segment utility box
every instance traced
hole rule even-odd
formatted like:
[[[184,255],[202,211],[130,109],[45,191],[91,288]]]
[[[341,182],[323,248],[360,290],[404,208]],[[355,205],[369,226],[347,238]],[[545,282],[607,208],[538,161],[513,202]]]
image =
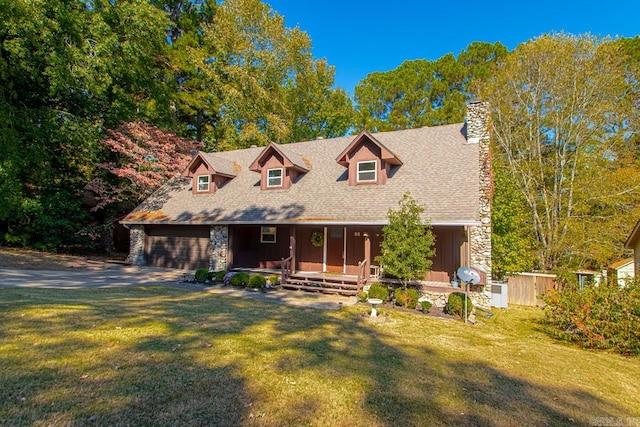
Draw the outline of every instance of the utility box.
[[[493,283],[490,285],[491,289],[491,296],[490,305],[493,307],[504,308],[508,308],[508,287],[506,283]]]

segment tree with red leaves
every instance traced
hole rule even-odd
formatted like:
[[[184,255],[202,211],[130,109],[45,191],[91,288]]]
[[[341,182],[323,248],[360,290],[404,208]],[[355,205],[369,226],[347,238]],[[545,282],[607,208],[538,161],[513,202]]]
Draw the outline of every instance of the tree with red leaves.
[[[94,212],[112,206],[118,210],[125,209],[130,210],[171,178],[183,171],[195,151],[200,147],[200,143],[183,139],[170,132],[161,130],[151,125],[140,122],[129,122],[121,125],[118,129],[107,131],[107,136],[100,141],[110,152],[107,161],[96,165],[100,172],[85,188],[95,194],[96,204],[93,208]]]

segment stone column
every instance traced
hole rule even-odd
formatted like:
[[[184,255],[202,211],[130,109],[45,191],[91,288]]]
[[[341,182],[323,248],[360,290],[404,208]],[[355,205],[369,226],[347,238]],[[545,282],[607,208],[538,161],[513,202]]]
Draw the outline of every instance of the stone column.
[[[143,225],[131,225],[130,228],[130,251],[128,256],[125,261],[128,264],[139,266],[146,266],[146,261],[144,255],[145,238],[146,236],[145,231]]]
[[[491,283],[491,210],[493,191],[493,182],[491,166],[490,143],[490,135],[491,127],[489,107],[487,103],[479,102],[474,102],[467,105],[467,139],[470,144],[478,144],[479,162],[479,226],[470,227],[469,234],[470,254],[472,267],[483,270],[486,274],[488,284]]]
[[[216,225],[211,226],[210,233],[209,260],[209,267],[210,271],[219,271],[227,269],[227,259],[229,243],[229,237],[228,226],[224,225]]]

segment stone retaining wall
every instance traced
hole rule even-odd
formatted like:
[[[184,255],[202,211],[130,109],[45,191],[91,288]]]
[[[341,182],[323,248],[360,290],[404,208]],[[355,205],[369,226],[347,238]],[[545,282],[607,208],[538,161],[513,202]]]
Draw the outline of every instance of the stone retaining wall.
[[[427,297],[436,307],[441,308],[446,306],[449,294],[453,292],[463,292],[462,289],[455,290],[451,289],[441,291],[425,290],[420,290],[418,295]],[[481,307],[490,308],[490,295],[483,290],[479,291],[469,291],[469,297],[473,304]]]

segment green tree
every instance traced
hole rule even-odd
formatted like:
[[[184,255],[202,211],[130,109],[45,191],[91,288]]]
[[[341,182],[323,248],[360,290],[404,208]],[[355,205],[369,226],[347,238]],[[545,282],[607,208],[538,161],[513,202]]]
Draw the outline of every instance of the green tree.
[[[405,289],[410,280],[423,280],[426,274],[430,271],[432,264],[432,259],[435,254],[435,239],[429,222],[424,220],[421,216],[424,210],[408,192],[399,202],[399,210],[388,210],[388,224],[383,227],[384,240],[381,245],[381,254],[376,259],[384,268],[386,273],[398,278]]]
[[[258,0],[227,0],[216,7],[214,20],[202,26],[199,46],[189,48],[190,73],[197,74],[210,93],[210,98],[200,97],[198,103],[193,103],[208,119],[208,127],[201,133],[206,146],[218,150],[248,147],[253,144],[266,145],[270,140],[283,143],[320,136],[333,136],[346,133],[351,124],[352,107],[345,92],[338,89],[332,89],[334,70],[323,61],[312,58],[310,38],[298,28],[289,29],[284,24],[284,18],[273,11],[270,6]]]
[[[403,62],[398,68],[387,72],[374,72],[365,77],[355,88],[355,100],[357,105],[356,126],[373,131],[382,131],[414,128],[462,122],[466,111],[466,102],[475,96],[469,92],[471,81],[486,78],[494,67],[504,58],[507,52],[505,47],[499,43],[494,44],[474,42],[459,54],[457,59],[453,54],[448,54],[434,61],[422,59]]]
[[[11,235],[23,235],[29,244],[62,249],[78,245],[86,234],[83,229],[91,219],[83,205],[84,186],[91,178],[97,158],[97,143],[103,129],[131,116],[162,121],[168,117],[165,106],[164,58],[166,19],[162,12],[144,2],[92,2],[90,7],[85,1],[17,1],[0,1],[0,143],[3,148],[0,152],[0,226]]]
[[[589,36],[554,34],[542,36],[519,46],[508,57],[490,80],[480,88],[481,98],[491,104],[493,111],[494,160],[507,167],[508,173],[526,202],[531,228],[538,250],[537,268],[550,270],[559,266],[578,267],[600,267],[620,256],[625,235],[620,224],[631,224],[633,215],[637,218],[640,192],[640,170],[634,156],[632,141],[637,128],[637,110],[639,87],[637,65],[631,64],[618,43]]]
[[[525,199],[505,166],[494,160],[493,165],[494,191],[492,209],[492,273],[495,278],[502,279],[507,273],[524,272],[532,271],[536,263],[536,243],[531,233],[530,215]]]

